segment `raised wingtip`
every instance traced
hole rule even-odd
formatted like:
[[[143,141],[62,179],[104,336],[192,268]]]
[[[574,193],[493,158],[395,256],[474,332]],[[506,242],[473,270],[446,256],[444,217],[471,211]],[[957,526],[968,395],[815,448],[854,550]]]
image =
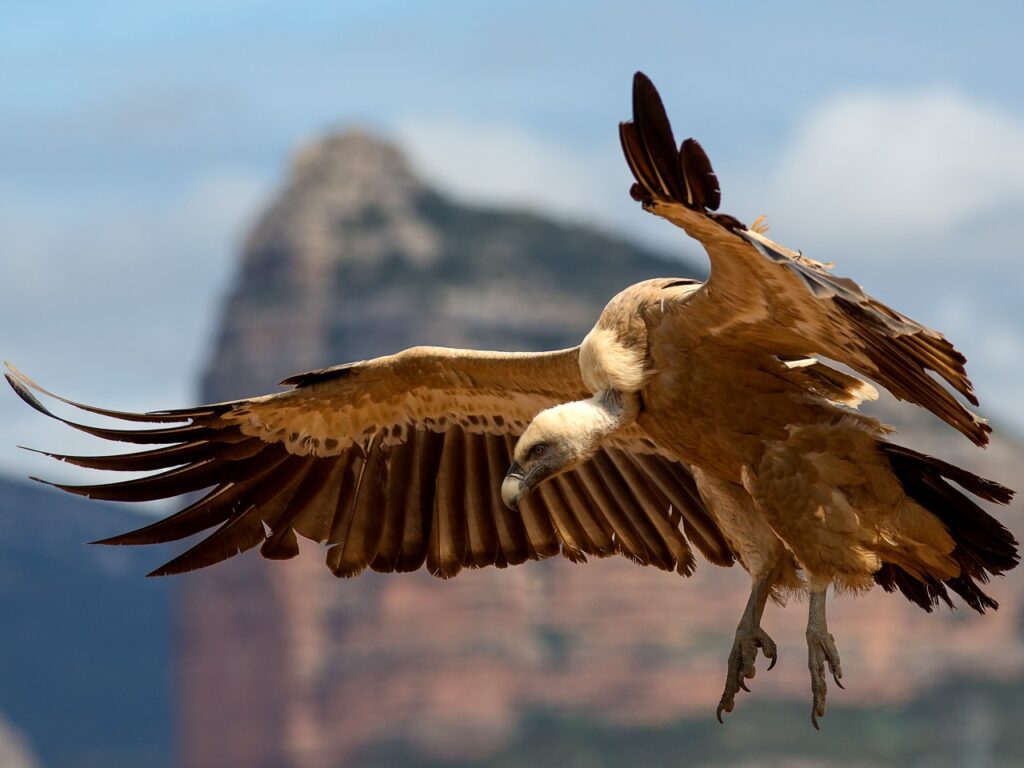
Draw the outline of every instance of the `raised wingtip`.
[[[639,123],[641,119],[641,112],[652,111],[657,114],[658,122],[668,123],[667,115],[660,95],[652,80],[641,71],[636,71],[633,80],[633,102],[634,120]],[[673,142],[673,151],[677,150]]]
[[[99,545],[110,546],[123,544],[124,542],[120,541],[120,535],[87,542],[90,545]]]
[[[18,449],[53,458],[63,462],[66,457],[46,451],[25,446],[20,444],[16,446]]]
[[[17,395],[27,404],[35,410],[47,416],[51,416],[50,412],[42,404],[22,383],[16,376],[10,373],[5,373],[5,379]]]
[[[18,380],[28,379],[12,362],[6,360],[2,363],[6,369],[6,373],[4,374],[9,380],[13,377]]]

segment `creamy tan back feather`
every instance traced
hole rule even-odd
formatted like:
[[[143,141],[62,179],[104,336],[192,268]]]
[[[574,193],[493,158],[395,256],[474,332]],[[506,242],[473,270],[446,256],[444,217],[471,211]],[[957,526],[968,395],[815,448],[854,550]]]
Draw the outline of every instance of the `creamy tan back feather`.
[[[539,411],[561,402],[587,397],[575,348],[551,353],[500,353],[417,347],[393,356],[304,374],[289,380],[297,388],[279,394],[176,411],[135,415],[64,402],[101,415],[156,426],[129,430],[98,428],[63,420],[71,426],[103,438],[139,444],[171,445],[135,453],[96,457],[50,455],[73,464],[94,469],[160,471],[148,477],[102,485],[58,486],[72,493],[106,500],[133,501],[168,498],[210,487],[205,496],[172,516],[104,543],[135,544],[169,542],[214,528],[208,537],[154,573],[171,574],[206,566],[259,545],[265,558],[286,559],[299,553],[296,534],[328,545],[327,565],[337,576],[354,576],[368,568],[384,572],[426,569],[446,579],[465,567],[506,566],[560,554],[574,561],[620,554],[640,563],[688,574],[695,564],[684,532],[692,531],[697,548],[720,565],[732,563],[732,552],[696,494],[685,492],[693,483],[688,469],[633,424],[592,457],[601,473],[588,464],[544,484],[514,512],[503,505],[498,488],[509,466],[515,439]],[[53,416],[29,390],[45,391],[12,369],[7,378],[21,397],[40,412]]]

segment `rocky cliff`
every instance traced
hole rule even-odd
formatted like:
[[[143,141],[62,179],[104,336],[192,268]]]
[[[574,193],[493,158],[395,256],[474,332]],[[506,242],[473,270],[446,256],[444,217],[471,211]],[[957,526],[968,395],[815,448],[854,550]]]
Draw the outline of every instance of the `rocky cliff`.
[[[703,564],[689,581],[615,559],[578,566],[552,561],[501,571],[468,572],[447,583],[419,574],[335,580],[322,565],[322,552],[310,543],[296,561],[266,564],[253,553],[182,579],[180,681],[184,764],[190,768],[222,766],[321,768],[360,764],[360,755],[384,745],[436,760],[484,758],[515,738],[524,713],[540,711],[599,723],[651,727],[694,716],[709,721],[723,681],[725,660],[749,584],[744,573]],[[577,344],[609,297],[631,282],[656,275],[700,276],[704,268],[673,261],[612,237],[528,214],[466,207],[445,198],[416,178],[396,149],[362,133],[344,133],[300,152],[285,186],[248,238],[204,381],[204,398],[217,400],[270,391],[277,380],[296,371],[387,353],[414,344],[533,349]],[[928,616],[899,598],[882,595],[834,602],[829,619],[843,652],[850,691],[833,693],[832,701],[858,704],[903,703],[948,673],[1018,677],[1024,670],[1021,578],[993,586],[1004,608],[984,619],[962,612]],[[753,682],[758,697],[807,698],[802,605],[770,609],[765,625],[781,644],[781,665]],[[999,441],[982,459],[987,473],[1012,482],[1021,449]],[[930,450],[955,457],[956,437],[928,437]],[[1022,534],[1020,509],[1011,523]]]

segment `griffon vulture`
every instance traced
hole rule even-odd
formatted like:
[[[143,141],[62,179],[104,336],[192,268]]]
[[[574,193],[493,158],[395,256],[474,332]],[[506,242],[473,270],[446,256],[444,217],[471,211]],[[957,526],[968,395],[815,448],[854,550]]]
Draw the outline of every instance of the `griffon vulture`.
[[[775,664],[777,648],[760,624],[768,596],[804,589],[810,594],[807,639],[814,725],[825,710],[825,666],[839,683],[840,659],[825,617],[826,588],[898,590],[928,612],[954,592],[979,613],[997,604],[978,586],[1019,563],[1014,536],[966,495],[1006,504],[1013,492],[995,483],[887,440],[890,429],[855,409],[874,387],[811,356],[834,360],[935,414],[981,447],[991,430],[946,388],[977,404],[961,355],[944,337],[889,308],[825,266],[766,239],[762,228],[716,212],[721,196],[711,164],[696,140],[677,145],[654,85],[639,72],[634,79],[633,120],[620,125],[622,147],[636,181],[630,192],[645,210],[667,219],[703,244],[711,259],[710,280],[654,279],[632,286],[613,298],[578,348],[542,353],[509,353],[418,347],[391,356],[304,373],[285,380],[293,389],[257,398],[148,414],[123,413],[66,402],[93,413],[150,426],[123,430],[64,422],[100,438],[157,447],[112,457],[51,456],[82,467],[158,473],[141,478],[100,485],[57,486],[72,493],[105,500],[144,501],[211,489],[175,515],[101,543],[142,544],[173,541],[214,528],[204,540],[153,573],[160,576],[206,567],[256,546],[266,558],[287,559],[298,554],[297,534],[327,545],[326,564],[338,576],[421,569],[447,579],[466,567],[507,566],[560,554],[574,561],[615,554],[687,576],[695,566],[691,543],[711,562],[727,567],[736,558],[752,576],[752,591],[735,634],[718,715],[732,710],[736,694],[753,675],[758,649]],[[52,416],[31,391],[46,392],[12,368],[6,378],[28,405]]]

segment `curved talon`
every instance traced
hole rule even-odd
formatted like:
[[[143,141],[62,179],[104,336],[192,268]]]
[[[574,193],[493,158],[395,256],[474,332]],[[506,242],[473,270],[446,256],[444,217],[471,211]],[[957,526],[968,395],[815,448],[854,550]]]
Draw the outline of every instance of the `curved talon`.
[[[762,650],[763,655],[771,661],[767,669],[769,670],[773,669],[778,659],[778,652],[777,647],[773,640],[765,633],[761,629],[760,633],[759,646]]]
[[[746,682],[756,676],[756,660],[759,649],[770,662],[768,669],[774,668],[778,656],[777,647],[773,640],[758,625],[751,628],[745,623],[741,623],[736,632],[734,643],[729,656],[726,683],[720,702],[716,711],[716,716],[719,722],[724,722],[722,714],[731,712],[735,705],[735,696],[740,691],[751,692]]]
[[[835,682],[840,689],[845,689],[840,680],[842,673],[839,655],[835,645],[833,636],[826,631],[809,631],[807,635],[808,651],[808,665],[811,675],[812,701],[811,721],[816,730],[820,730],[817,718],[825,716],[827,690],[825,674],[826,663]]]

